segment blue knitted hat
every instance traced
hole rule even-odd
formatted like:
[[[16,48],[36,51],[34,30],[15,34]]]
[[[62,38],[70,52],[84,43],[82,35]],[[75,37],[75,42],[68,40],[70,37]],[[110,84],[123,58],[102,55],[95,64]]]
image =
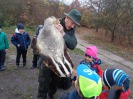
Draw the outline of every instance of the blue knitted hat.
[[[24,29],[24,25],[22,23],[18,23],[17,25],[18,31],[20,29]]]
[[[106,86],[110,88],[114,85],[116,85],[120,87],[121,87],[125,88],[123,89],[124,91],[128,90],[130,85],[130,81],[129,77],[123,70],[117,69],[106,69],[103,74],[103,78],[102,76],[103,80],[103,82]]]

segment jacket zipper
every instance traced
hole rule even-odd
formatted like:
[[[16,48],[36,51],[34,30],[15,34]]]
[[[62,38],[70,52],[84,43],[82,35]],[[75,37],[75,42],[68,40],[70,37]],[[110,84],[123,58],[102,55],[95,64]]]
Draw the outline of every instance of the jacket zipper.
[[[24,34],[22,34],[22,35],[24,41],[24,45],[26,51],[26,46],[24,36]]]

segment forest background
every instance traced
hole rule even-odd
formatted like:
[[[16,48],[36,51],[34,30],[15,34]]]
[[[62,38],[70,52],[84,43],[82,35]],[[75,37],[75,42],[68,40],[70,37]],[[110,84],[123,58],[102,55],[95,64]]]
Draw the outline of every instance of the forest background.
[[[108,38],[107,41],[112,42],[117,42],[117,43],[126,47],[129,46],[133,46],[133,1],[131,0],[85,0],[83,4],[81,1],[83,0],[76,0],[74,1],[69,5],[64,4],[65,0],[60,1],[58,0],[0,0],[0,22],[4,25],[2,26],[9,27],[15,25],[19,22],[20,22],[24,23],[27,27],[32,28],[36,28],[38,24],[43,24],[45,18],[52,16],[59,18],[64,16],[64,12],[68,12],[72,9],[74,8],[80,11],[82,15],[81,26],[84,27],[96,29],[96,33],[100,29],[105,30],[104,32],[104,36]]]

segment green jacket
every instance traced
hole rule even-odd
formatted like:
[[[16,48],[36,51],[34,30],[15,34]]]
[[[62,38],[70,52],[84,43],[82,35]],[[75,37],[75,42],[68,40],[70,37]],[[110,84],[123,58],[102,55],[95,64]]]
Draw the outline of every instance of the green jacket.
[[[4,50],[9,48],[8,38],[7,37],[5,33],[4,32],[0,32],[0,50]]]
[[[60,19],[60,24],[63,26],[65,34],[64,37],[65,43],[67,47],[68,48],[72,50],[74,50],[74,48],[75,48],[77,44],[77,40],[75,36],[75,28],[68,30],[66,29],[65,24],[65,18],[61,18],[63,19]]]

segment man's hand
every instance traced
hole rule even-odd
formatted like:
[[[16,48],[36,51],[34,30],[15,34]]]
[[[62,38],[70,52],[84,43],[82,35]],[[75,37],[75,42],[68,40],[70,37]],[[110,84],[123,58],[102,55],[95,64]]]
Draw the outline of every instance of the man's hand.
[[[65,34],[65,33],[63,29],[63,26],[60,24],[56,24],[55,26],[62,35],[63,37]]]
[[[76,70],[74,69],[73,68],[72,74],[75,76],[77,76]]]

